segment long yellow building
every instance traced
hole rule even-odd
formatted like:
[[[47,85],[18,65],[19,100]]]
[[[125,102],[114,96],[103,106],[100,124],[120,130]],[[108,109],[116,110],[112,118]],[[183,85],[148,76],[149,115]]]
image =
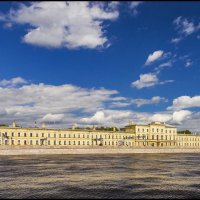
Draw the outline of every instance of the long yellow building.
[[[52,147],[94,147],[100,146],[117,148],[118,147],[161,147],[159,148],[168,147],[180,147],[200,148],[200,135],[196,134],[178,134],[176,127],[164,123],[158,122],[153,122],[149,124],[145,125],[141,124],[130,124],[126,126],[123,131],[116,131],[114,128],[113,131],[106,131],[79,129],[47,129],[43,123],[42,128],[24,128],[16,126],[15,121],[11,127],[0,127],[0,146],[28,146],[37,147],[41,146]]]

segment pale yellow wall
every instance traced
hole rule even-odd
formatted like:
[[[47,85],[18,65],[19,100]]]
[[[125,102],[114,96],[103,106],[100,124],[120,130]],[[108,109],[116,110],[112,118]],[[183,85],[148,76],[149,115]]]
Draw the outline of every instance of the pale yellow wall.
[[[151,145],[162,147],[168,146],[185,147],[200,147],[200,135],[183,135],[177,134],[177,129],[174,127],[168,127],[162,124],[150,124],[148,125],[135,125],[131,126],[131,129],[127,129],[125,132],[103,131],[71,130],[72,129],[62,130],[58,129],[56,130],[52,129],[20,128],[8,128],[0,127],[0,145],[6,145],[7,140],[7,145],[24,146],[34,146],[41,145],[41,139],[45,139],[43,145],[48,146],[98,146],[101,144],[104,146],[111,146],[115,147],[120,146],[153,146]],[[7,132],[8,139],[2,136]],[[98,139],[96,143],[95,139]],[[20,136],[18,135],[20,132]]]

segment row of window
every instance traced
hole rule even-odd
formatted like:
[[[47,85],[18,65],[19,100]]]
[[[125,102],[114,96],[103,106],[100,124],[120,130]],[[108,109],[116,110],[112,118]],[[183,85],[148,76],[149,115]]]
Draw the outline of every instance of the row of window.
[[[163,139],[168,140],[183,140],[196,141],[200,141],[200,138],[198,137],[188,137],[190,138],[186,137],[180,137],[176,138],[174,135],[174,137],[170,136],[156,135],[152,135],[151,139],[147,134],[147,136],[145,135],[137,135],[137,137],[135,138],[140,139],[148,139],[146,140],[150,139],[154,140],[155,139],[160,140],[158,139],[165,140]]]
[[[68,135],[68,138],[90,138],[90,135],[88,134],[59,134],[54,133],[53,137],[56,138],[58,134],[59,137],[60,138],[65,137],[63,138],[67,138]],[[109,135],[105,134],[107,135],[91,135],[91,138],[96,138],[96,139],[100,138],[111,139],[123,139],[121,138],[125,139],[127,136],[115,135]],[[33,133],[29,133],[29,136],[27,133],[23,133],[23,134],[19,132],[17,135],[19,137],[34,137]],[[40,134],[41,137],[46,137],[46,134],[42,133],[43,134]],[[15,135],[13,131],[11,134],[11,137],[15,137]],[[5,131],[4,136],[9,136],[7,132],[6,133]],[[39,137],[39,135],[37,132],[35,135],[35,137]],[[51,134],[49,133],[47,135],[49,139],[51,136]],[[0,137],[3,136],[3,134],[2,136],[0,132]],[[130,136],[128,136],[128,137],[132,137]]]
[[[92,139],[134,139],[134,136],[130,136],[114,135],[98,135],[80,134],[58,134],[59,138],[63,138],[61,137],[67,138],[68,135],[68,138],[90,138],[90,135]],[[156,135],[152,135],[151,139],[148,135],[137,135],[136,138],[139,139],[150,139],[154,140],[155,139],[159,140],[159,139],[163,140],[163,139],[167,140],[171,140],[175,139],[182,140],[199,141],[200,139],[199,137],[180,137],[176,138],[171,136]],[[18,135],[18,137],[28,137],[28,134],[26,133],[23,134],[19,132]],[[33,137],[33,133],[29,133],[29,137]],[[46,134],[42,133],[41,136],[42,137],[44,138]],[[8,134],[9,133],[5,132],[4,134],[7,138]],[[13,132],[12,131],[11,135],[13,138],[15,136]],[[54,136],[55,139],[57,136],[56,132],[53,136]],[[39,137],[38,133],[36,133],[35,136],[38,137]],[[3,136],[3,133],[0,133],[0,137]],[[50,138],[50,133],[48,133],[48,138]]]
[[[47,145],[45,144],[50,145],[96,145],[94,144],[99,145],[100,145],[99,143],[97,144],[95,142],[90,143],[89,141],[67,141],[69,142],[65,141],[47,141],[47,143],[44,143],[46,142],[36,140],[35,143],[35,145]],[[107,145],[130,145],[131,147],[131,143],[133,146],[133,142],[122,142],[124,143],[116,142],[110,142],[110,141],[108,142],[106,141],[100,144]],[[28,141],[26,140],[20,141],[22,140],[18,140],[17,143],[17,145],[34,145],[32,140]],[[5,140],[4,144],[7,145],[9,145],[9,140]],[[16,145],[14,140],[11,140],[11,145]],[[1,145],[1,141],[0,139],[0,143]]]
[[[172,133],[176,133],[176,131],[175,130],[171,131],[173,130],[165,130],[165,134],[166,133],[169,133],[167,132]],[[145,131],[144,127],[143,129],[138,128],[138,132],[141,132],[139,131],[144,132],[145,132]],[[160,129],[160,132],[163,133],[164,131],[163,129]],[[149,129],[146,129],[146,132],[149,132]],[[154,128],[152,128],[152,132],[154,132]],[[157,129],[157,132],[159,132],[159,129]]]

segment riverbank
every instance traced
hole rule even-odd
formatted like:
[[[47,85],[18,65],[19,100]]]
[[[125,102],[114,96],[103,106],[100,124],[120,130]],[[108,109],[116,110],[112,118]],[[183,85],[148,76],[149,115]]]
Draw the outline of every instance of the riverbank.
[[[0,151],[0,155],[47,155],[72,154],[121,154],[132,154],[145,153],[143,154],[150,153],[155,154],[164,153],[168,153],[166,154],[173,153],[200,153],[200,148],[16,148],[1,148]]]

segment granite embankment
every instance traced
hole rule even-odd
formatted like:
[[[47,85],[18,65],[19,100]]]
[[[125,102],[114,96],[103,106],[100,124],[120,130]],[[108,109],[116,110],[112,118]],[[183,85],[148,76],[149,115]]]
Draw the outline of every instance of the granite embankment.
[[[136,148],[0,148],[0,155],[46,155],[50,154],[48,155],[71,154],[119,154],[129,154],[148,153],[196,153],[200,153],[200,148],[138,148],[134,147]]]

